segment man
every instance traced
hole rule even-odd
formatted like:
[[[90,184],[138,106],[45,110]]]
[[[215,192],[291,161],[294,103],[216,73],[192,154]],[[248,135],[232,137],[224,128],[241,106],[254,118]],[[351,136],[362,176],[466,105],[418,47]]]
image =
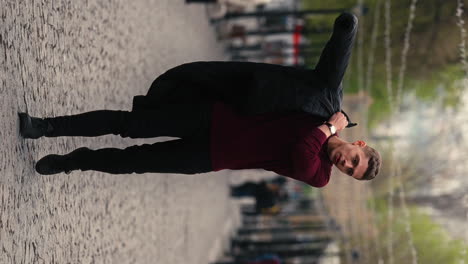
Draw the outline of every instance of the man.
[[[380,166],[380,155],[362,141],[349,143],[333,135],[348,125],[348,121],[340,111],[342,94],[341,81],[348,62],[355,33],[357,19],[352,14],[342,14],[336,21],[333,35],[324,50],[315,70],[310,71],[273,65],[249,63],[244,64],[216,62],[194,63],[177,67],[160,76],[153,84],[147,96],[135,98],[132,112],[100,110],[76,115],[42,119],[29,117],[26,113],[20,114],[20,131],[23,137],[28,138],[67,136],[95,136],[114,134],[132,138],[143,138],[163,136],[173,136],[181,139],[120,149],[110,148],[95,150],[80,148],[66,155],[47,155],[36,164],[36,170],[42,174],[52,174],[77,170],[94,170],[112,173],[141,173],[150,172],[191,174],[230,169],[264,169],[305,182],[318,188],[328,184],[332,165],[336,165],[341,171],[357,179],[368,180],[376,177]]]

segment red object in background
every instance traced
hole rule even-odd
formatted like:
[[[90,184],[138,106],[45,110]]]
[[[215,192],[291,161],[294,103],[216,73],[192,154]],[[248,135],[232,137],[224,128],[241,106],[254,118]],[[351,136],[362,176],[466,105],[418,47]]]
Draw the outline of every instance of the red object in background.
[[[301,36],[301,32],[303,28],[303,25],[296,25],[294,30],[293,39],[293,47],[294,61],[294,65],[298,65],[299,47],[300,40]]]

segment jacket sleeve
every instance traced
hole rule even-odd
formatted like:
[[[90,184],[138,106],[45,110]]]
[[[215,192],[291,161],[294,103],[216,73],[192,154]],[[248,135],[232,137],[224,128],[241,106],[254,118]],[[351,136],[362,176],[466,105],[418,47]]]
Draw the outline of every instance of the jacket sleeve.
[[[283,100],[284,94],[293,94],[289,88],[284,86],[286,72],[290,71],[289,67],[271,64],[250,62],[216,61],[199,61],[180,65],[167,71],[156,79],[152,84],[147,94],[150,97],[153,104],[159,103],[176,103],[207,102],[221,101],[229,105],[233,106],[236,110],[246,114],[254,114],[270,112],[279,100]],[[292,96],[291,102],[296,99]],[[277,87],[283,88],[278,91]],[[261,95],[257,97],[253,96]]]
[[[336,91],[341,88],[341,83],[349,62],[357,31],[358,22],[357,17],[350,13],[342,13],[335,21],[332,35],[330,39],[323,50],[315,69],[319,75],[328,85],[329,89]]]
[[[319,129],[315,127],[304,132],[294,148],[293,155],[293,178],[304,182],[314,187],[323,187],[329,182],[329,172],[322,167],[322,163],[319,154],[320,151],[327,138],[325,134]]]

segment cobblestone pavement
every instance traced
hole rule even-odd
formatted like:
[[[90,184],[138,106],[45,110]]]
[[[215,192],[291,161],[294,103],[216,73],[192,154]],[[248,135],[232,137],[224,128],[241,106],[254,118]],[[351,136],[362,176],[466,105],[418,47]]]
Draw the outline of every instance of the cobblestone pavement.
[[[227,174],[207,174],[192,176],[157,174],[110,175],[96,172],[74,172],[69,175],[40,176],[33,171],[34,162],[48,153],[67,153],[77,147],[86,146],[93,148],[108,146],[122,147],[156,141],[125,139],[115,136],[107,136],[96,138],[47,138],[36,140],[25,140],[19,137],[17,111],[27,111],[34,116],[54,116],[101,109],[130,109],[132,96],[145,93],[154,78],[168,69],[185,62],[197,60],[223,60],[224,56],[222,47],[216,40],[212,26],[208,23],[204,5],[185,5],[182,0],[56,0],[0,0],[1,23],[0,28],[1,95],[0,168],[0,263],[207,263],[215,242],[226,227],[235,204],[227,197],[229,178]]]

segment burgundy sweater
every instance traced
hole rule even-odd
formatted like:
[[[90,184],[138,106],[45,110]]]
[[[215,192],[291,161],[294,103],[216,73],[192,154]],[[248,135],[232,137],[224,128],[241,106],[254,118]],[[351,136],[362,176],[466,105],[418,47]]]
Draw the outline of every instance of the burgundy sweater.
[[[212,167],[214,171],[226,169],[263,169],[304,182],[315,187],[324,187],[329,181],[332,164],[327,154],[327,136],[317,127],[322,123],[312,116],[305,113],[272,113],[250,116],[239,116],[227,105],[220,103],[216,103],[213,108],[211,131],[211,153]]]

